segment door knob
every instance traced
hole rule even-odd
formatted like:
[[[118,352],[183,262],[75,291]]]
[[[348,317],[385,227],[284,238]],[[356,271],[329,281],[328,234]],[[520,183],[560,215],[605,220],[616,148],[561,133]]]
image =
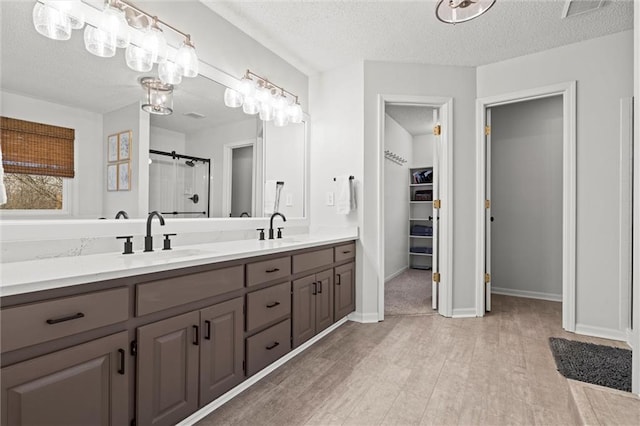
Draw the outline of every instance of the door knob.
[[[492,216],[491,215],[490,221],[493,222],[494,221],[494,217]]]

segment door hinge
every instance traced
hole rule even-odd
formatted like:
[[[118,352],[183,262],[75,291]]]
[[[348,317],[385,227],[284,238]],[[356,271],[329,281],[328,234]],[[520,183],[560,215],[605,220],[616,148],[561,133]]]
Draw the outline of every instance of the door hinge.
[[[487,135],[487,136],[491,134],[491,126],[485,126],[485,135]]]
[[[437,125],[433,127],[433,134],[437,136],[441,135],[441,126],[439,125]]]
[[[437,209],[441,208],[441,200],[438,199],[433,201],[433,206],[436,210]]]
[[[485,283],[489,283],[491,280],[491,275],[489,273],[485,273],[484,280]]]
[[[136,340],[132,340],[130,346],[130,353],[132,356],[136,356],[137,355],[137,351],[138,347],[137,346],[137,342]]]
[[[440,273],[438,272],[434,272],[432,275],[432,280],[435,282],[439,283],[440,281]]]
[[[489,209],[491,207],[491,203],[490,200],[485,200],[485,209]]]

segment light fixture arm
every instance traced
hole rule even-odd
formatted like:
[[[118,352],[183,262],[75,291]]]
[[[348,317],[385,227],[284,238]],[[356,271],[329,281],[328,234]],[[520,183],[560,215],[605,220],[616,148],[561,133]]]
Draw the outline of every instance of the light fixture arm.
[[[250,79],[251,76],[255,77],[264,84],[266,88],[270,90],[274,88],[279,90],[283,94],[285,93],[295,99],[295,103],[298,103],[298,96],[282,87],[277,85],[265,78],[247,69],[245,74],[245,78]]]
[[[184,37],[186,42],[193,47],[190,34],[185,33],[179,30],[173,26],[153,15],[145,11],[125,0],[108,0],[109,4],[112,4],[121,9],[129,8],[145,16],[157,24],[158,23],[162,24],[163,26]]]

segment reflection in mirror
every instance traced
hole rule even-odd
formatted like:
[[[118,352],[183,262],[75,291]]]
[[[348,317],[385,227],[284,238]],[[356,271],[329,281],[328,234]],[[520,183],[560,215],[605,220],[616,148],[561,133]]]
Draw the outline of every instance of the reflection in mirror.
[[[145,217],[159,199],[174,199],[166,211],[177,212],[187,208],[208,214],[182,214],[175,217],[259,217],[265,214],[263,195],[266,180],[285,180],[280,208],[288,217],[304,217],[306,169],[306,123],[277,128],[268,122],[263,130],[263,122],[236,109],[225,107],[223,100],[224,86],[207,77],[185,78],[173,91],[173,114],[162,116],[146,113],[139,107],[144,94],[139,78],[158,74],[156,69],[146,74],[135,73],[126,66],[123,52],[119,48],[114,58],[99,58],[85,51],[82,32],[74,32],[69,41],[53,41],[38,34],[31,24],[34,1],[2,1],[0,19],[2,46],[0,57],[2,69],[0,91],[3,116],[75,129],[75,177],[63,178],[62,195],[66,213],[49,216],[18,215],[13,218],[112,218],[122,209],[132,218]],[[162,178],[154,165],[155,157],[150,157],[150,150],[173,152],[184,157],[181,171]],[[124,159],[109,157],[108,141],[131,131],[130,156]],[[186,165],[187,156],[211,161],[207,192],[203,182],[207,177],[188,173],[193,169]],[[121,169],[128,171],[128,185],[119,186],[107,183],[108,171],[119,169],[122,162],[129,162]],[[205,74],[211,66],[201,66],[201,72]]]

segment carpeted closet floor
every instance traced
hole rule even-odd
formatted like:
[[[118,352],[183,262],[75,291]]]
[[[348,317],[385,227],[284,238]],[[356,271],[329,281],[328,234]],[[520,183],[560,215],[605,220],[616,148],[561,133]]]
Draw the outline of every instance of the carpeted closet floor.
[[[385,283],[385,316],[402,315],[416,315],[433,314],[437,312],[432,309],[431,303],[432,289],[431,277],[432,271],[421,270],[417,269],[408,269],[391,280]]]

